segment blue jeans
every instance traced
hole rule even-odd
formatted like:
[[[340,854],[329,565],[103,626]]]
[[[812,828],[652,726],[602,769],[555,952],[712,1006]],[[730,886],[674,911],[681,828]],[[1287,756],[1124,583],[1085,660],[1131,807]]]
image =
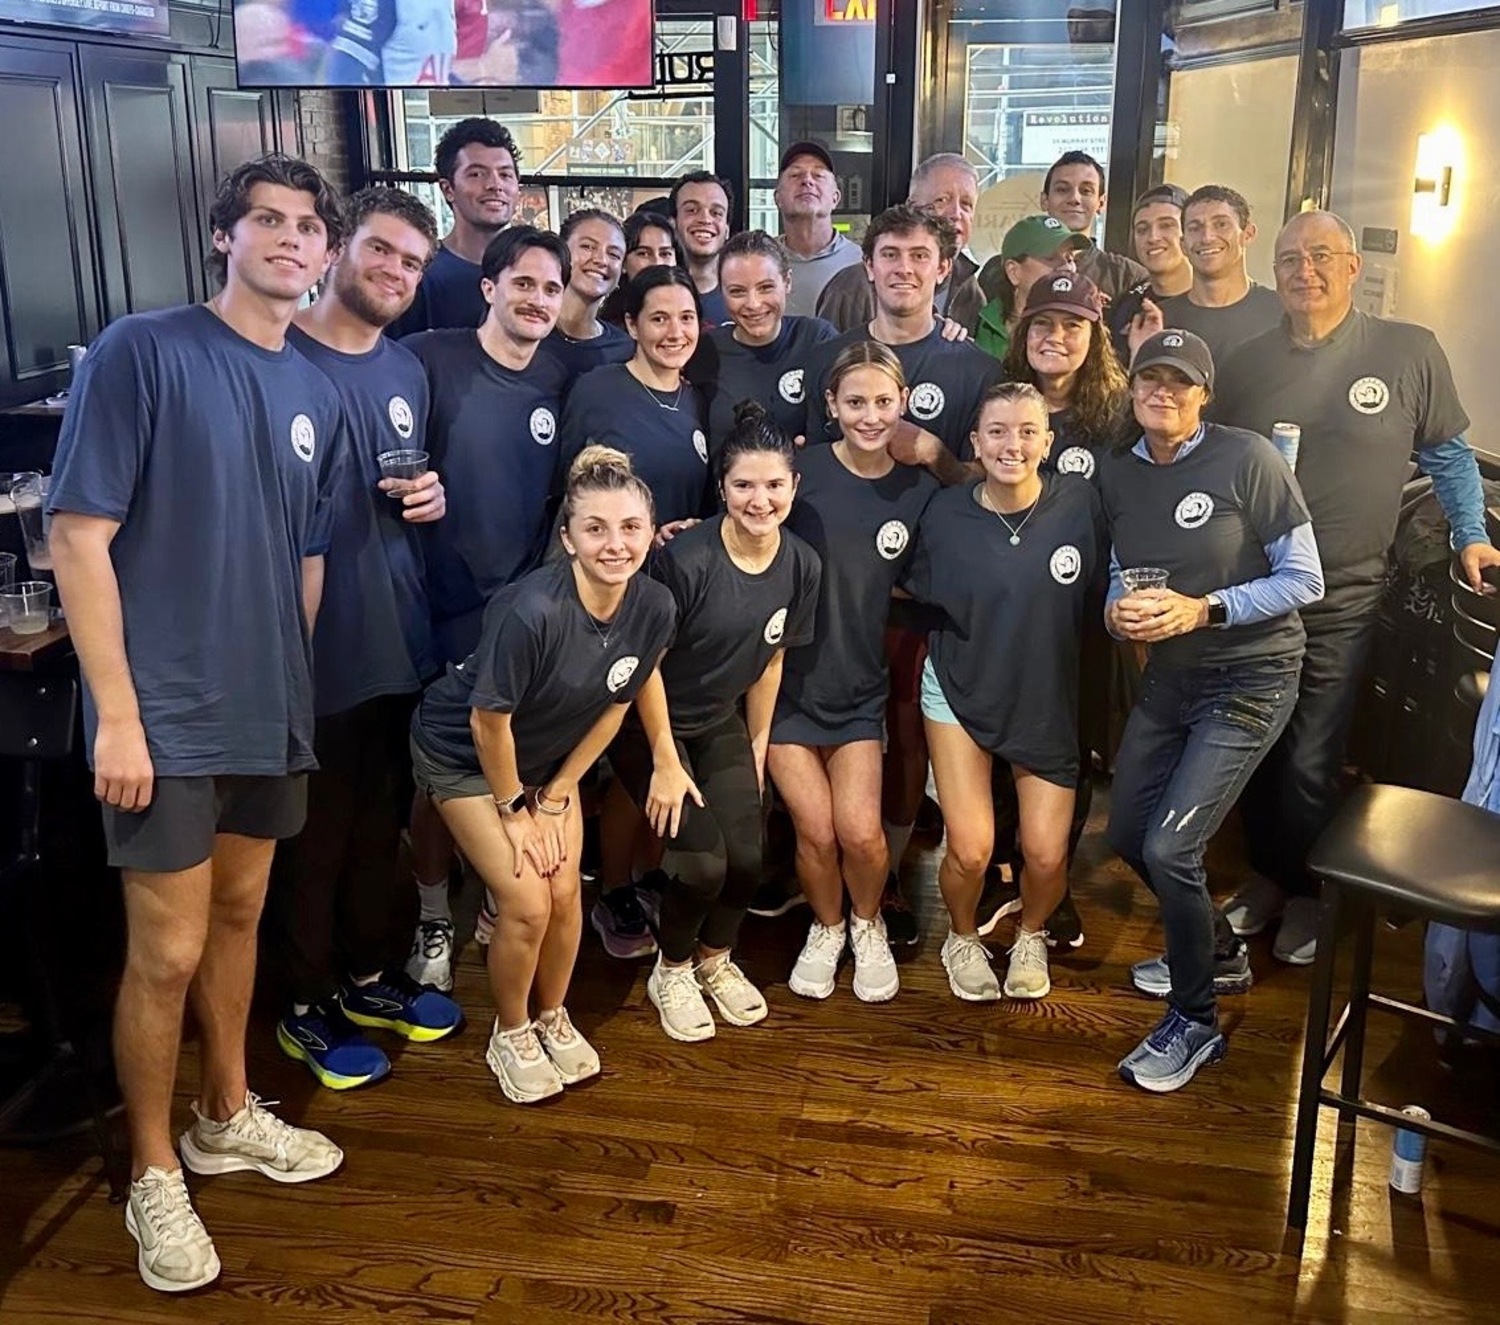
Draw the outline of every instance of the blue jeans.
[[[1129,718],[1117,756],[1107,836],[1111,847],[1138,873],[1159,899],[1172,987],[1170,1001],[1184,1016],[1211,1021],[1216,1009],[1213,993],[1215,926],[1204,861],[1207,845],[1255,770],[1285,728],[1297,701],[1300,658],[1181,670],[1148,665],[1139,700]]]

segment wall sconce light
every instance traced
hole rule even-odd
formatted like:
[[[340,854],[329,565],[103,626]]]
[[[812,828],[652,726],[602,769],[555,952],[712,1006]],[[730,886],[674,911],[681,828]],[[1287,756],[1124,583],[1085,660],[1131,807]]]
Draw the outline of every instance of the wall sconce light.
[[[1455,130],[1445,128],[1419,136],[1413,185],[1412,220],[1411,227],[1413,235],[1429,239],[1442,239],[1454,228],[1456,221],[1454,202],[1454,178],[1461,151],[1461,142]]]

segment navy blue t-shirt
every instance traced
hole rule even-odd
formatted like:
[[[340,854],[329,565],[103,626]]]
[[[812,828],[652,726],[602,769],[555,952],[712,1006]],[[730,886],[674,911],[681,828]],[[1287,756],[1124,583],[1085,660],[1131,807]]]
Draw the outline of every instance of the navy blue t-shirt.
[[[559,558],[541,567],[495,596],[486,610],[479,647],[463,663],[454,665],[429,689],[413,717],[412,730],[419,747],[448,768],[473,773],[482,772],[470,728],[471,709],[509,713],[521,779],[527,787],[544,786],[610,705],[633,702],[672,639],[677,612],[669,590],[640,573],[631,578],[621,605],[609,623],[596,622],[579,599],[571,561]]]
[[[549,526],[549,502],[558,483],[561,459],[556,439],[566,369],[550,355],[540,353],[519,373],[498,363],[483,349],[476,332],[453,329],[414,336],[403,344],[424,364],[431,394],[425,447],[447,490],[447,512],[442,520],[422,527],[430,604],[439,646],[446,661],[457,661],[472,652],[478,640],[484,605],[494,592],[533,568],[544,550]]]
[[[120,592],[126,653],[155,773],[159,776],[281,775],[315,768],[312,656],[303,603],[302,560],[328,551],[333,496],[348,445],[341,400],[326,376],[290,346],[269,352],[238,335],[204,305],[195,305],[123,317],[95,340],[71,394],[56,455],[48,509],[107,518],[121,525],[109,549]],[[91,753],[98,717],[85,688],[85,720]]]
[[[424,273],[411,307],[385,330],[395,340],[423,331],[452,328],[477,328],[489,312],[481,288],[482,270],[480,265],[469,261],[441,246]]]
[[[657,524],[704,516],[715,504],[709,474],[705,412],[699,391],[684,378],[677,393],[655,392],[634,377],[623,363],[600,367],[578,379],[570,390],[561,421],[561,474],[586,445],[597,443],[623,450],[632,457],[634,469],[653,494]]]
[[[744,399],[757,400],[790,438],[802,435],[806,426],[806,367],[814,347],[837,337],[836,328],[819,317],[784,316],[780,332],[772,342],[763,346],[747,346],[734,339],[734,326],[719,326],[703,337],[687,373],[702,387],[709,401],[709,434],[711,446],[717,447],[732,430],[735,406]]]
[[[418,527],[402,519],[403,506],[378,489],[380,452],[421,446],[426,431],[428,390],[422,365],[405,349],[383,337],[368,354],[347,354],[332,349],[294,325],[287,335],[293,346],[326,374],[340,394],[349,428],[350,449],[334,495],[331,539],[313,640],[316,711],[319,716],[344,712],[378,695],[413,693],[439,670],[442,661],[433,638]]]
[[[731,320],[721,285],[717,285],[707,293],[699,291],[700,320],[704,330],[729,324]]]
[[[556,326],[543,343],[542,349],[560,361],[566,369],[568,386],[585,373],[606,364],[621,364],[634,357],[635,343],[632,337],[618,326],[603,321],[603,334],[591,339],[575,339]]]

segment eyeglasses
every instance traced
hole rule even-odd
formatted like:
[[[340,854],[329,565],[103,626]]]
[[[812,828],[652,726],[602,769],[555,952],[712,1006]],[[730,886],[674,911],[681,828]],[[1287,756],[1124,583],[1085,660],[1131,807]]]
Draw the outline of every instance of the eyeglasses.
[[[1328,270],[1337,258],[1355,256],[1354,251],[1318,249],[1307,253],[1288,253],[1279,255],[1275,258],[1274,265],[1278,273],[1286,275],[1296,275],[1305,264],[1310,264],[1315,271],[1320,272]]]

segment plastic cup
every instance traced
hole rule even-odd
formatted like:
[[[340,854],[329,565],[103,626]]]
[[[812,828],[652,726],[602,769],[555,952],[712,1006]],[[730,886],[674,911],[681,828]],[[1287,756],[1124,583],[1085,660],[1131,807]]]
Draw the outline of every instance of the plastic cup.
[[[1166,569],[1151,567],[1133,567],[1120,570],[1121,581],[1127,592],[1132,594],[1150,590],[1161,590],[1166,588],[1170,573]]]
[[[421,450],[396,450],[381,453],[378,458],[382,479],[391,479],[403,481],[400,486],[387,491],[386,496],[398,500],[414,489],[411,482],[428,472],[429,454]]]
[[[50,623],[50,611],[53,588],[52,584],[42,581],[23,581],[12,586],[0,595],[0,611],[4,612],[10,630],[19,635],[39,634],[46,630]]]
[[[14,584],[17,561],[17,555],[9,553],[0,553],[0,593],[10,592]],[[0,628],[7,627],[9,616],[8,605],[0,604]]]
[[[50,518],[44,510],[51,477],[29,472],[12,477],[10,495],[14,509],[19,521],[28,564],[33,572],[51,572],[53,568],[48,541]]]

